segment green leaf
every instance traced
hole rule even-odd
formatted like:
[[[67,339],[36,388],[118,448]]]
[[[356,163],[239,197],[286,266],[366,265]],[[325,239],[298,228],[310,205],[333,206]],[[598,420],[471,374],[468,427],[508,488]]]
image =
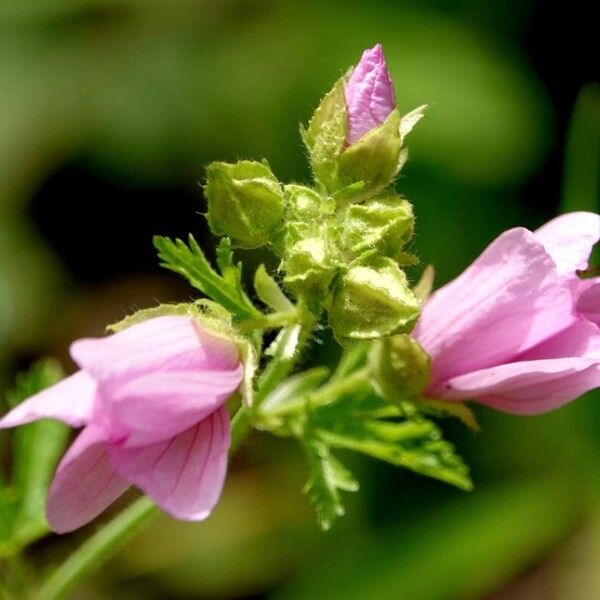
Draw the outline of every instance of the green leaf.
[[[191,285],[221,305],[240,320],[260,316],[259,312],[253,305],[241,288],[241,274],[238,267],[233,265],[230,250],[227,241],[221,243],[218,252],[218,261],[223,275],[216,274],[192,235],[190,234],[187,245],[180,239],[173,240],[160,236],[155,236],[153,241],[158,253],[162,266],[185,277]]]
[[[399,421],[376,419],[344,418],[343,412],[328,410],[330,419],[324,418],[319,422],[319,416],[313,415],[317,436],[325,443],[332,447],[343,448],[363,453],[370,456],[446,482],[465,490],[471,490],[472,486],[467,468],[450,443],[444,440],[438,427],[432,422],[420,417]]]
[[[304,439],[303,444],[310,469],[310,477],[304,489],[315,509],[320,526],[324,530],[328,530],[337,518],[344,515],[345,510],[341,500],[340,491],[356,492],[359,488],[359,484],[352,475],[331,453],[328,445],[315,439]]]
[[[36,422],[16,428],[13,434],[13,455],[11,491],[4,491],[3,499],[13,503],[13,515],[10,537],[0,549],[0,554],[13,552],[47,533],[44,507],[48,487],[57,463],[66,443],[69,430],[64,424],[49,420],[41,420]],[[25,399],[58,382],[64,376],[58,361],[48,359],[36,363],[28,372],[19,375],[14,388],[7,396],[8,403],[12,408]]]

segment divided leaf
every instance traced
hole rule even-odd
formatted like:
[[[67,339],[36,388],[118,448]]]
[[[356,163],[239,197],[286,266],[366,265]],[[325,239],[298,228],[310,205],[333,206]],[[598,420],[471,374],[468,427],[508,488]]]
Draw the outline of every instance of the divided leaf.
[[[347,468],[342,465],[331,453],[328,445],[316,439],[303,439],[303,444],[309,465],[310,471],[310,477],[304,489],[315,509],[320,526],[324,530],[328,530],[337,518],[344,515],[345,510],[341,500],[340,491],[356,492],[359,488],[359,484]]]
[[[185,277],[191,285],[224,307],[233,315],[241,320],[261,315],[244,292],[241,285],[241,266],[233,264],[229,240],[222,240],[217,251],[217,259],[222,275],[218,274],[212,267],[191,233],[187,244],[179,239],[172,240],[161,236],[155,236],[153,241],[158,253],[162,266]]]

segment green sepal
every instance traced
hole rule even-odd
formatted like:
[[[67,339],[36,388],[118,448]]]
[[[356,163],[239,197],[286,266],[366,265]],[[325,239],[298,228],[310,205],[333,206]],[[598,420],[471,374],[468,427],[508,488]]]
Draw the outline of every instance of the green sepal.
[[[372,339],[396,333],[405,333],[411,330],[419,315],[420,309],[419,303],[410,288],[405,274],[393,259],[382,257],[373,257],[364,263],[350,267],[343,276],[337,280],[331,297],[328,301],[329,323],[340,343],[350,339]]]
[[[254,280],[254,287],[258,297],[262,302],[273,310],[277,312],[295,311],[295,306],[287,297],[283,292],[277,283],[267,272],[264,265],[260,265],[255,273]]]
[[[351,205],[346,209],[342,227],[341,242],[349,259],[354,260],[369,250],[375,250],[378,255],[393,258],[399,258],[402,249],[412,238],[414,231],[414,218],[412,206],[410,202],[392,192],[388,192],[359,204]]]
[[[388,186],[394,179],[398,172],[402,143],[400,131],[400,115],[398,110],[394,109],[387,118],[382,125],[371,130],[355,143],[345,149],[339,157],[338,166],[338,178],[341,186],[347,186],[357,182],[364,182],[364,188],[357,194],[362,198],[378,192]]]
[[[344,82],[345,78],[341,78],[325,96],[314,113],[306,129],[301,127],[301,135],[309,154],[309,160],[314,177],[330,193],[336,191],[340,187],[338,179],[338,158],[342,151],[347,132],[347,112],[344,91]]]
[[[236,163],[212,162],[207,168],[207,182],[204,189],[208,202],[208,210],[207,217],[209,225],[215,235],[228,236],[238,245],[243,248],[256,248],[267,244],[274,235],[283,218],[284,211],[283,192],[282,187],[266,162],[240,161]]]
[[[423,305],[429,298],[433,290],[435,275],[435,271],[433,265],[427,265],[424,270],[418,282],[413,286],[413,290],[416,296]]]
[[[369,364],[370,372],[376,391],[389,402],[396,404],[419,397],[429,383],[431,375],[431,359],[415,339],[407,335],[395,335],[379,339],[373,343],[369,351]]]
[[[416,125],[425,115],[428,105],[422,105],[405,114],[401,117],[399,129],[403,145],[407,135],[409,134]]]

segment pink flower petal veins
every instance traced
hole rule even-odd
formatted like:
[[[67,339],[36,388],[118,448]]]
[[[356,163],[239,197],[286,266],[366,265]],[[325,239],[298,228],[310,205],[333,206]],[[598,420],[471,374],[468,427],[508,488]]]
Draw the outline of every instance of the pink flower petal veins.
[[[83,526],[101,513],[131,485],[113,469],[108,456],[104,433],[93,425],[83,430],[69,449],[60,463],[49,490],[46,506],[47,519],[53,530],[59,533],[65,533]]]
[[[364,134],[383,123],[396,106],[395,96],[392,82],[386,64],[381,45],[377,44],[374,48],[365,50],[358,65],[354,69],[345,86],[345,94],[347,107],[348,123],[347,144],[351,145],[360,139]]]
[[[152,372],[115,385],[106,391],[103,408],[110,424],[115,428],[118,438],[120,432],[126,436],[125,445],[130,446],[138,446],[155,443],[173,437],[207,417],[216,410],[234,393],[241,383],[243,375],[243,367],[239,364],[236,369],[224,371],[208,370],[173,372],[166,373]]]
[[[139,448],[125,448],[114,445],[110,449],[110,456],[113,464],[120,474],[132,482],[146,493],[164,510],[176,518],[184,520],[202,520],[208,516],[219,499],[225,478],[227,466],[227,454],[230,443],[230,432],[229,419],[226,409],[221,407],[200,423],[169,440]]]

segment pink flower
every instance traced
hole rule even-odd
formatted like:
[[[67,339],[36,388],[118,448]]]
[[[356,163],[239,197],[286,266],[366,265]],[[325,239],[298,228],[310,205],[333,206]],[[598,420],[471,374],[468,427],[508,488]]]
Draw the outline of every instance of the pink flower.
[[[502,411],[519,414],[537,414],[557,408],[590,390],[600,386],[600,278],[582,281],[577,277],[576,270],[586,268],[591,250],[600,237],[600,215],[580,212],[558,217],[533,233],[523,228],[512,229],[499,236],[465,272],[435,293],[424,307],[414,335],[432,358],[432,381],[426,392],[428,396],[448,400],[471,399]]]
[[[382,46],[378,43],[374,48],[365,50],[358,65],[354,69],[345,85],[345,95],[347,108],[348,122],[347,145],[351,145],[357,141],[365,134],[383,123],[396,106],[394,91],[383,53]]]
[[[46,509],[48,522],[60,534],[78,528],[96,517],[133,483],[169,514],[182,520],[200,520],[207,517],[219,498],[226,472],[230,433],[229,419],[224,404],[240,385],[243,369],[236,344],[205,331],[192,317],[166,316],[144,321],[106,338],[77,340],[71,347],[71,355],[82,370],[54,386],[30,398],[15,408],[0,421],[0,428],[12,427],[47,417],[61,420],[75,427],[85,426],[59,464],[48,494]]]

